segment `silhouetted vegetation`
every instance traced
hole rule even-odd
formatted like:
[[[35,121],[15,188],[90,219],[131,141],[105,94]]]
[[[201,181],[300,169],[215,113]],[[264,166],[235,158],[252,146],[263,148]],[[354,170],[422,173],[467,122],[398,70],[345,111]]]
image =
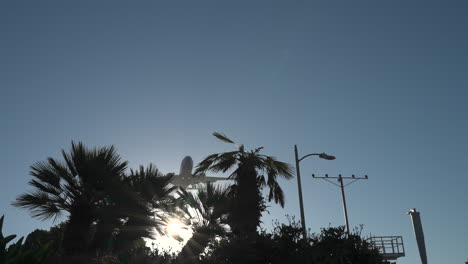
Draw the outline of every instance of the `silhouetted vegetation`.
[[[321,233],[317,235],[309,235],[306,240],[302,240],[302,230],[298,222],[290,221],[289,225],[276,223],[274,230],[270,233],[264,232],[260,232],[255,240],[247,240],[234,236],[227,236],[220,240],[213,242],[210,246],[206,255],[202,256],[200,263],[205,264],[264,263],[278,264],[283,263],[298,263],[323,264],[327,263],[348,264],[356,263],[365,264],[371,264],[382,263],[382,259],[377,250],[371,248],[361,237],[359,231],[347,236],[344,227],[330,228],[322,229]]]
[[[168,217],[172,214],[176,207],[177,201],[172,194],[177,188],[169,184],[173,175],[164,175],[159,172],[156,167],[150,164],[147,168],[140,166],[139,170],[135,171],[131,170],[129,175],[122,180],[130,190],[133,197],[130,201],[138,201],[138,205],[129,204],[130,210],[124,211],[121,217],[120,225],[112,230],[116,233],[114,249],[119,252],[125,251],[133,246],[134,241],[140,240],[142,238],[153,238],[153,230],[160,232],[164,232]]]
[[[229,178],[233,180],[233,184],[224,189],[209,183],[195,192],[183,190],[171,184],[172,174],[165,175],[159,172],[154,165],[127,171],[128,162],[121,159],[113,147],[106,147],[89,149],[81,143],[72,143],[70,152],[62,151],[62,160],[51,158],[31,166],[32,179],[29,183],[35,190],[19,196],[12,205],[28,209],[34,218],[42,220],[53,218],[57,220],[64,214],[67,220],[48,230],[36,230],[29,235],[23,244],[22,238],[7,248],[15,236],[1,237],[0,264],[7,263],[51,264],[66,263],[124,264],[177,263],[209,264],[213,263],[340,263],[383,263],[377,251],[371,248],[361,237],[359,231],[347,236],[342,227],[323,229],[319,235],[311,235],[302,240],[300,224],[293,220],[288,224],[276,223],[273,232],[259,231],[261,217],[266,208],[266,199],[284,206],[286,198],[278,181],[279,176],[290,180],[293,176],[291,166],[272,157],[261,154],[262,147],[247,151],[243,145],[237,145],[223,134],[213,133],[221,141],[236,145],[238,150],[210,155],[198,164],[195,174],[213,172],[230,173]],[[144,238],[154,238],[155,232],[164,233],[169,219],[176,217],[191,227],[193,234],[178,255],[147,247]],[[268,197],[263,197],[261,190],[268,186]]]
[[[59,217],[64,212],[69,213],[62,243],[63,252],[69,255],[76,255],[85,253],[91,244],[98,248],[104,241],[93,243],[90,237],[92,227],[95,223],[97,238],[103,233],[110,232],[106,228],[113,225],[117,213],[115,209],[117,202],[125,191],[121,179],[124,172],[127,167],[127,162],[121,160],[113,147],[89,150],[81,143],[73,143],[69,154],[62,150],[63,162],[49,157],[46,162],[39,162],[31,167],[31,175],[35,178],[28,183],[34,187],[35,191],[19,196],[13,205],[29,209],[34,217],[42,220]]]
[[[226,234],[226,230],[227,216],[229,212],[226,205],[229,200],[228,190],[220,187],[216,187],[211,183],[207,183],[206,188],[200,188],[194,193],[181,190],[180,194],[182,198],[188,206],[184,208],[188,217],[195,220],[195,221],[192,227],[193,232],[192,236],[183,247],[177,258],[177,263],[196,263],[200,254],[201,254],[208,245],[209,242],[217,236],[221,236]]]
[[[46,162],[39,162],[31,167],[31,174],[34,178],[29,182],[36,190],[19,196],[13,205],[29,209],[34,217],[42,220],[52,218],[56,219],[63,213],[68,213],[68,219],[65,224],[60,250],[60,254],[70,257],[87,255],[94,256],[106,255],[116,251],[120,254],[132,248],[134,243],[144,237],[150,238],[154,229],[161,230],[165,223],[166,208],[171,206],[175,199],[170,194],[176,189],[170,183],[171,175],[163,176],[152,164],[147,168],[141,167],[136,171],[131,170],[129,175],[124,175],[128,163],[122,160],[113,147],[107,147],[92,149],[88,149],[81,143],[72,143],[70,154],[62,151],[63,160],[48,158]]]
[[[41,240],[37,240],[35,237],[39,233],[31,233],[26,240],[26,241],[23,245],[23,237],[16,242],[8,246],[6,245],[16,238],[16,235],[11,235],[4,237],[2,230],[3,226],[4,216],[0,217],[0,264],[20,264],[43,263],[50,254],[54,241],[49,239],[45,241]]]
[[[198,164],[195,174],[208,171],[225,173],[231,169],[234,169],[229,178],[234,180],[234,184],[230,186],[230,197],[228,205],[229,211],[228,222],[234,234],[245,237],[254,236],[261,222],[260,219],[265,207],[261,191],[264,186],[269,186],[269,192],[268,201],[273,200],[283,206],[285,202],[284,194],[277,180],[279,176],[290,180],[293,176],[291,165],[279,161],[273,157],[260,154],[263,147],[257,148],[250,151],[246,151],[243,145],[237,145],[230,139],[219,133],[212,134],[223,142],[234,144],[239,147],[236,151],[214,154],[207,157]]]

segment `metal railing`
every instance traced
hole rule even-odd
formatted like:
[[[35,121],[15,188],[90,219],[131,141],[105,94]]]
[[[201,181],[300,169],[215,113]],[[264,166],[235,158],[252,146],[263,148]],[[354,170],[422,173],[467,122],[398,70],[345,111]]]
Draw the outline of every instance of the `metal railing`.
[[[403,240],[402,236],[375,236],[367,239],[367,242],[373,247],[379,250],[379,251],[385,260],[396,260],[397,258],[405,256],[405,252],[404,247]]]

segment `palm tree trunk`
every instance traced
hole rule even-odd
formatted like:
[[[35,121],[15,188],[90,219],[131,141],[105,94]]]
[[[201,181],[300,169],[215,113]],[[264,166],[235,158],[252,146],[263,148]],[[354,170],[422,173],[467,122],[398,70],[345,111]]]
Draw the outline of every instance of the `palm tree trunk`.
[[[116,225],[110,222],[111,221],[106,222],[101,219],[101,223],[100,221],[96,226],[96,231],[89,246],[89,250],[95,252],[107,252],[111,250],[112,249],[113,233],[115,229]]]
[[[62,247],[65,255],[71,256],[88,253],[87,251],[89,240],[90,227],[94,220],[91,206],[86,203],[82,202],[78,202],[71,208],[70,212],[69,219],[66,226],[62,243]]]
[[[238,178],[238,189],[232,202],[232,209],[229,217],[234,234],[243,237],[255,237],[258,225],[259,227],[262,210],[262,198],[257,181],[257,174],[254,168],[248,166],[248,165],[241,169]]]

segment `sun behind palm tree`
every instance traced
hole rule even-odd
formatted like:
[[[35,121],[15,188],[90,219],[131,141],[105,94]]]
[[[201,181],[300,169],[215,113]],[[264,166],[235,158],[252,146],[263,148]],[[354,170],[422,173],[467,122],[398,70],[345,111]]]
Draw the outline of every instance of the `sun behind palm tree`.
[[[199,256],[208,245],[211,240],[218,236],[225,234],[228,227],[226,224],[226,219],[228,212],[228,208],[227,206],[229,198],[228,193],[228,189],[216,186],[212,183],[207,183],[205,187],[200,187],[195,193],[181,189],[179,192],[181,199],[185,201],[186,206],[184,211],[191,221],[193,233],[191,237],[184,246],[178,256],[177,263],[196,263]]]

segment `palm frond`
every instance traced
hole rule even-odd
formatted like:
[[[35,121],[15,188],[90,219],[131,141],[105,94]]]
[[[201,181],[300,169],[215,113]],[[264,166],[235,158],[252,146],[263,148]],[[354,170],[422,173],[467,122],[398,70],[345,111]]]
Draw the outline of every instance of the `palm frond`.
[[[40,191],[36,191],[29,194],[24,194],[19,196],[14,203],[11,203],[15,206],[25,208],[30,210],[32,217],[37,218],[41,220],[46,220],[51,218],[60,216],[61,211],[59,207],[56,203],[46,192]]]
[[[274,157],[270,156],[263,156],[264,160],[262,168],[266,170],[268,172],[272,174],[275,174],[275,177],[278,176],[282,177],[286,179],[292,179],[294,176],[293,169],[291,165],[287,163],[279,161]]]
[[[213,154],[208,156],[204,159],[196,166],[196,171],[195,169],[194,175],[199,175],[197,174],[203,173],[209,170],[209,169],[215,161],[217,158],[219,154]]]
[[[29,184],[39,190],[52,196],[56,196],[60,197],[63,193],[63,190],[59,187],[61,187],[60,184],[58,188],[47,183],[40,182],[36,180],[32,179],[34,180],[29,181]]]
[[[47,160],[50,168],[58,178],[71,177],[73,177],[73,174],[72,174],[70,169],[67,167],[68,165],[55,159],[49,157]],[[59,187],[58,184],[54,186],[58,188]]]
[[[283,190],[282,189],[276,181],[276,183],[271,186],[270,185],[269,196],[269,200],[270,202],[273,198],[275,202],[275,203],[280,204],[283,208],[285,204],[285,199]]]
[[[235,166],[238,161],[237,154],[238,154],[237,150],[232,152],[220,153],[212,163],[208,170],[215,172],[225,172],[232,168],[234,166]]]
[[[225,135],[222,133],[218,132],[214,132],[213,135],[214,136],[220,140],[227,143],[235,144],[234,142]]]
[[[257,148],[252,151],[254,154],[258,154],[264,147],[261,147]]]
[[[278,172],[278,175],[286,179],[292,179],[294,176],[293,168],[290,164],[283,162],[275,160],[274,163],[274,165]]]
[[[155,165],[153,164],[148,165],[146,168],[140,165],[139,170],[131,170],[130,175],[125,178],[125,180],[132,190],[136,191],[146,201],[150,203],[154,207],[160,207],[163,202],[170,197],[170,194],[178,188],[170,184],[174,174],[169,174],[165,175],[161,174]]]
[[[70,154],[65,152],[66,151],[62,149],[62,157],[64,160],[68,169],[68,171],[69,169],[72,177],[73,177],[77,176],[77,172],[71,156]],[[73,145],[73,142],[72,143]]]
[[[42,182],[44,182],[58,188],[60,185],[60,174],[57,174],[56,170],[51,166],[50,161],[48,162],[38,162],[30,166],[31,172],[30,170],[30,175],[36,178]]]

